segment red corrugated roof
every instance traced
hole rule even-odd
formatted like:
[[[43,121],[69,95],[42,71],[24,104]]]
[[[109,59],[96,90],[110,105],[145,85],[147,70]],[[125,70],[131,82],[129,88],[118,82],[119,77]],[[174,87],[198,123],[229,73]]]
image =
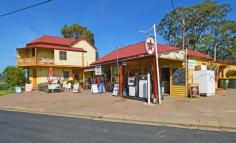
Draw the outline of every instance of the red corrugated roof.
[[[84,48],[75,48],[71,47],[72,45],[81,40],[86,40],[92,47],[96,49],[96,47],[90,43],[87,39],[82,37],[81,39],[69,38],[58,37],[56,36],[44,35],[40,37],[31,42],[26,45],[27,48],[34,48],[32,47],[45,48],[58,49],[74,51],[80,51],[84,52],[86,51],[82,49]]]
[[[117,52],[118,54],[119,59],[122,59],[134,57],[143,56],[147,55],[145,47],[145,42],[141,42],[122,48],[118,49],[118,53],[117,50],[115,50],[110,53],[99,59],[95,62],[92,64],[97,64],[104,63],[116,60],[117,58]],[[203,54],[197,51],[188,50],[188,55],[192,57],[202,58],[207,59],[213,59],[210,56]],[[179,50],[179,48],[167,45],[159,44],[158,45],[158,52],[166,52],[174,50]]]
[[[86,52],[84,49],[80,48],[75,48],[68,46],[53,45],[51,44],[42,44],[38,43],[40,44],[35,43],[37,44],[32,44],[27,46],[27,48],[42,48],[51,49],[55,49],[69,51],[85,52]]]
[[[78,40],[74,38],[67,38],[52,36],[48,35],[44,35],[27,44],[28,45],[39,43],[42,43],[55,44],[69,46]]]
[[[208,55],[202,53],[198,51],[188,50],[188,56],[193,57],[206,59],[210,59],[208,60],[212,59],[212,57]]]

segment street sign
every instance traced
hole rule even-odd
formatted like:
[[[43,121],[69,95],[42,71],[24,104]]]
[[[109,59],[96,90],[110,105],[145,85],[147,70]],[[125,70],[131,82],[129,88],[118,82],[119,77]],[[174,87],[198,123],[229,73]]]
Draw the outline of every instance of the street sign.
[[[152,37],[148,37],[145,42],[145,46],[146,50],[149,55],[153,55],[153,54],[155,50],[155,42],[153,38]]]

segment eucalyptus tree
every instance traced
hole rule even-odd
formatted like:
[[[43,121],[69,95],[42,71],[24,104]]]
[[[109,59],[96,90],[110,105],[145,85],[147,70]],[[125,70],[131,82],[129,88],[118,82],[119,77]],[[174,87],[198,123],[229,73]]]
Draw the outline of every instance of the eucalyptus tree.
[[[218,57],[221,59],[232,57],[235,52],[235,21],[230,20],[226,19],[227,14],[231,11],[230,5],[226,4],[219,4],[210,0],[205,1],[196,5],[188,7],[178,7],[173,10],[165,15],[161,20],[157,27],[159,34],[163,36],[163,37],[169,44],[173,46],[182,47],[182,35],[183,25],[182,21],[184,18],[185,24],[184,22],[185,33],[184,31],[185,41],[185,46],[193,50],[198,50],[204,52],[213,56],[214,50],[213,50],[216,46]]]

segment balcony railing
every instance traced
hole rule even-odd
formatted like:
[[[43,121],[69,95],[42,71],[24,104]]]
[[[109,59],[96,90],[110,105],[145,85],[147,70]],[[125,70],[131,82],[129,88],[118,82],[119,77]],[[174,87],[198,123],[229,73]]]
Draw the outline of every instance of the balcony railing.
[[[47,64],[51,65],[54,64],[54,60],[55,59],[51,58],[37,57],[37,64]]]
[[[22,66],[35,65],[36,63],[36,58],[35,57],[32,57],[28,58],[18,58],[17,60],[17,64],[18,66]]]
[[[37,57],[38,58],[34,57],[29,57],[31,58],[18,58],[17,61],[18,66],[24,66],[39,65],[52,65],[54,64],[54,60],[53,58]]]

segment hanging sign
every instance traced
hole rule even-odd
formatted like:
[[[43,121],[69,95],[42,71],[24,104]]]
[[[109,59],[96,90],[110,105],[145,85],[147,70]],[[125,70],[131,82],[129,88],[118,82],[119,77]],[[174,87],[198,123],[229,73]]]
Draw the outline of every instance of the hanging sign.
[[[151,55],[154,53],[155,49],[155,43],[153,38],[152,37],[148,37],[145,42],[145,47],[148,54]]]
[[[96,66],[95,69],[95,75],[101,75],[102,73],[101,66]]]

